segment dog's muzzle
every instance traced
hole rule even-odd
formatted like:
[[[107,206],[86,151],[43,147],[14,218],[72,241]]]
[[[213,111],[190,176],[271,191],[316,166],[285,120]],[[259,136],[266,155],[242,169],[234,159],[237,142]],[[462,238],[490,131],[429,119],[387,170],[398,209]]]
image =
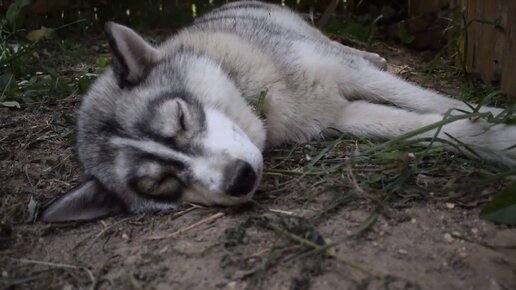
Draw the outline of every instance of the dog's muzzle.
[[[224,188],[225,188],[224,192],[231,196],[239,197],[244,196],[250,193],[255,187],[257,180],[257,174],[253,168],[249,163],[242,160],[238,160],[227,165],[224,171],[225,180],[226,180]]]

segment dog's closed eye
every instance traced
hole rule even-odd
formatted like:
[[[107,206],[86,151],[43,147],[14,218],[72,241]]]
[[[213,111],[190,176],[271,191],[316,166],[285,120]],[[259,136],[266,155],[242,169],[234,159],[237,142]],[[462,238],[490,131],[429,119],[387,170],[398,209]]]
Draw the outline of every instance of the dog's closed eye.
[[[149,176],[140,177],[136,183],[137,189],[142,193],[148,195],[167,199],[172,198],[177,198],[181,190],[182,185],[179,179],[175,176],[169,175],[165,176],[157,179]]]

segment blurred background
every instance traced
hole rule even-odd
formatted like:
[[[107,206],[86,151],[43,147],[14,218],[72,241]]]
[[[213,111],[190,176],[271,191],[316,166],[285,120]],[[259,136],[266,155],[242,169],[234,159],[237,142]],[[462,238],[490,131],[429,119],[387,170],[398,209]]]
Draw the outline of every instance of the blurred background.
[[[516,19],[516,1],[450,0],[284,0],[271,2],[290,7],[304,15],[309,22],[320,28],[331,37],[349,45],[366,49],[379,41],[397,43],[419,51],[429,51],[437,58],[458,69],[457,74],[483,80],[486,84],[501,88],[501,92],[512,96],[516,96]],[[102,34],[103,23],[110,19],[130,26],[139,31],[145,31],[158,42],[172,31],[193,21],[196,16],[228,2],[222,0],[188,1],[170,0],[134,0],[120,1],[98,0],[0,0],[0,14],[5,15],[0,22],[2,28],[0,46],[2,50],[0,67],[3,71],[0,77],[0,83],[4,89],[0,101],[14,98],[13,91],[6,83],[10,77],[17,78],[29,60],[23,61],[24,55],[31,54],[47,39],[58,39],[62,40],[61,50],[72,51],[63,46],[65,40],[90,37]],[[97,59],[98,66],[102,67],[106,60]],[[87,88],[85,82],[81,90]]]

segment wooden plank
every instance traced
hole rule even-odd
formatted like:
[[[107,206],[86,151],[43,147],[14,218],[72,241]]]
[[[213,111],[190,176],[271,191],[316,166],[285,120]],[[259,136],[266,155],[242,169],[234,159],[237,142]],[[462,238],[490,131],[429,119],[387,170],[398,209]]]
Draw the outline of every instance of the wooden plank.
[[[468,27],[466,49],[466,66],[469,72],[479,73],[484,81],[489,84],[499,85],[504,92],[511,96],[516,97],[516,74],[514,70],[516,66],[516,17],[516,1],[510,0],[495,0],[491,1],[475,0],[451,0],[452,7],[461,7],[466,9],[467,16],[466,17],[467,23],[471,23]],[[493,25],[496,21],[500,25]]]
[[[516,97],[516,21],[516,1],[512,0],[501,1],[505,3],[500,7],[502,15],[501,24],[504,29],[504,34],[505,46],[504,46],[502,58],[498,60],[502,66],[501,73],[501,88],[511,96]]]

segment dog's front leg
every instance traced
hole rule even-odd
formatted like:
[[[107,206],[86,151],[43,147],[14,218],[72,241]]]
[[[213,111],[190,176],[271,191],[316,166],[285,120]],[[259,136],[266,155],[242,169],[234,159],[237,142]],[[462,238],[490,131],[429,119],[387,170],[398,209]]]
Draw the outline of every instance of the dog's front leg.
[[[407,133],[441,121],[446,117],[441,114],[412,112],[390,106],[375,104],[362,101],[354,101],[346,105],[334,126],[343,132],[375,139],[386,140],[395,138]],[[460,119],[445,125],[441,128],[437,127],[411,138],[433,138],[437,133],[437,137],[454,143],[458,140],[474,150],[475,154],[463,149],[463,152],[469,155],[477,154],[484,159],[505,164],[516,168],[516,148],[512,147],[516,144],[516,126],[500,124],[493,125],[483,120],[472,121],[468,119]],[[456,151],[450,145],[449,150]]]
[[[410,82],[402,79],[388,72],[379,70],[371,66],[361,67],[353,73],[348,73],[340,85],[342,93],[347,99],[360,99],[372,102],[392,104],[399,107],[412,111],[427,113],[435,113],[444,114],[453,108],[456,114],[458,110],[471,112],[472,108],[463,102],[449,97],[430,89],[426,89]],[[478,111],[483,112],[490,112],[496,116],[504,110],[497,108],[484,106]]]

